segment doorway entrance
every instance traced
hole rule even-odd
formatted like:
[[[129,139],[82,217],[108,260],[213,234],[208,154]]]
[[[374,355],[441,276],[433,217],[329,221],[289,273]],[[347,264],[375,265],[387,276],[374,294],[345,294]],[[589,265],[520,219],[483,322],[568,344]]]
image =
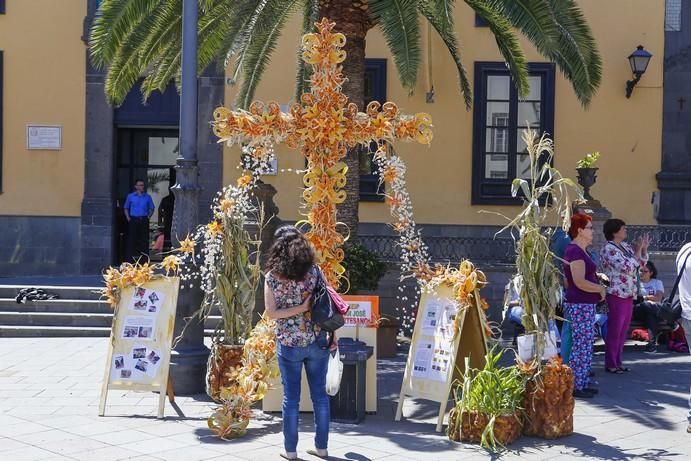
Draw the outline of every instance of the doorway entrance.
[[[163,129],[118,127],[117,131],[116,158],[116,255],[119,263],[124,261],[127,242],[127,222],[123,208],[127,195],[134,190],[135,181],[144,180],[146,191],[152,198],[156,208],[149,221],[149,255],[151,260],[156,261],[161,259],[161,252],[169,250],[174,197],[170,189],[175,183],[175,165],[179,150],[178,129]]]

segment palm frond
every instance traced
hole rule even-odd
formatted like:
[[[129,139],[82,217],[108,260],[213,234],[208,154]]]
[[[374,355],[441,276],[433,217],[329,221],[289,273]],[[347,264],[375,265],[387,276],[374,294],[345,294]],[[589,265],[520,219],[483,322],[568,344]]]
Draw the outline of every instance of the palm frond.
[[[419,66],[421,61],[420,32],[418,17],[417,0],[372,0],[369,4],[369,12],[372,22],[380,27],[389,49],[392,53],[401,84],[412,93],[416,84]]]
[[[134,29],[160,6],[161,0],[103,0],[98,9],[91,31],[89,42],[92,63],[99,68],[105,68],[116,56],[120,48]]]
[[[149,31],[146,39],[142,45],[142,60],[148,64],[161,55],[172,45],[181,46],[182,24],[182,0],[170,0],[165,3],[154,13],[153,26]]]
[[[141,20],[131,30],[119,46],[115,55],[109,65],[105,81],[105,90],[107,99],[114,104],[121,104],[124,100],[130,90],[144,73],[148,65],[140,58],[143,53],[142,46],[146,41],[149,32],[153,26],[155,18],[153,13],[141,18]]]
[[[236,35],[232,42],[229,43],[230,47],[226,56],[225,62],[226,68],[234,56],[235,62],[232,73],[232,80],[237,82],[242,69],[245,52],[256,30],[257,22],[264,12],[267,7],[271,10],[270,0],[262,0],[255,3],[251,10],[244,21],[238,21],[238,27]]]
[[[237,98],[239,106],[243,108],[248,107],[253,97],[260,79],[268,64],[282,30],[287,20],[302,0],[276,0],[268,2],[270,7],[263,10],[254,25],[249,41],[242,51],[242,83]]]
[[[296,101],[300,101],[301,94],[307,92],[311,71],[311,67],[307,66],[302,57],[302,44],[298,44],[297,61],[298,68],[296,78]],[[304,0],[302,35],[314,32],[315,28],[315,24],[319,19],[320,10],[318,0]]]
[[[558,25],[560,33],[558,58],[563,59],[564,65],[555,57],[555,61],[564,73],[568,62],[571,74],[566,76],[573,86],[576,93],[584,106],[588,104],[596,92],[601,82],[602,66],[602,60],[593,36],[583,15],[573,0],[552,0],[552,14]]]
[[[527,60],[513,29],[511,22],[497,10],[492,6],[491,2],[484,0],[465,0],[468,5],[481,17],[486,21],[488,26],[493,34],[499,50],[504,58],[509,68],[518,91],[521,96],[526,96],[529,91]]]
[[[483,0],[503,15],[530,40],[540,53],[557,64],[563,74],[571,83],[577,96],[583,105],[588,105],[601,81],[601,59],[597,50],[592,34],[579,9],[572,0]]]
[[[466,69],[463,64],[460,49],[454,27],[452,12],[453,4],[453,0],[419,0],[417,6],[420,12],[434,28],[445,44],[457,68],[460,90],[463,97],[466,108],[470,108],[472,100],[472,93]]]

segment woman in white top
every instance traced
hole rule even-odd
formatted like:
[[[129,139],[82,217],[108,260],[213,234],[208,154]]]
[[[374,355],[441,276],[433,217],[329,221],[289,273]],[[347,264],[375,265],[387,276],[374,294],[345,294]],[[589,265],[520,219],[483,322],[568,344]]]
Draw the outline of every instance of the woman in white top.
[[[634,307],[634,318],[645,323],[648,330],[649,341],[645,351],[654,352],[656,349],[659,320],[658,316],[659,306],[664,297],[664,287],[662,281],[657,278],[658,272],[656,267],[651,261],[647,261],[645,265],[640,268],[641,299]]]

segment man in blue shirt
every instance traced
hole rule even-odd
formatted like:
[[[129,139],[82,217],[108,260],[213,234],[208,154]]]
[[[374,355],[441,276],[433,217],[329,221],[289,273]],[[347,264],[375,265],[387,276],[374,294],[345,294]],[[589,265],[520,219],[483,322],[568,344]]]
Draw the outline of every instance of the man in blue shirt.
[[[125,257],[127,261],[134,262],[143,255],[148,257],[149,251],[149,219],[153,214],[155,207],[152,198],[146,191],[144,180],[137,179],[134,186],[136,190],[127,196],[124,206],[124,210],[125,216],[128,222],[127,245],[126,253]]]

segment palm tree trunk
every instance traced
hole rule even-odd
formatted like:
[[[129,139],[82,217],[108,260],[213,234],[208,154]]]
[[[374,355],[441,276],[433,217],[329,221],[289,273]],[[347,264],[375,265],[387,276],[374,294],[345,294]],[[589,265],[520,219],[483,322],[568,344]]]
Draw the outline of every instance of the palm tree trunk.
[[[335,31],[345,34],[347,40],[344,50],[348,54],[343,64],[343,74],[346,78],[343,88],[343,93],[363,111],[364,97],[365,41],[368,30],[372,27],[367,11],[367,2],[355,0],[320,0],[320,14],[336,24]],[[345,223],[349,229],[352,241],[357,241],[358,229],[360,164],[359,159],[359,148],[349,150],[345,163],[348,165],[347,182],[345,188],[347,195],[346,201],[337,207],[338,213],[338,220]]]

